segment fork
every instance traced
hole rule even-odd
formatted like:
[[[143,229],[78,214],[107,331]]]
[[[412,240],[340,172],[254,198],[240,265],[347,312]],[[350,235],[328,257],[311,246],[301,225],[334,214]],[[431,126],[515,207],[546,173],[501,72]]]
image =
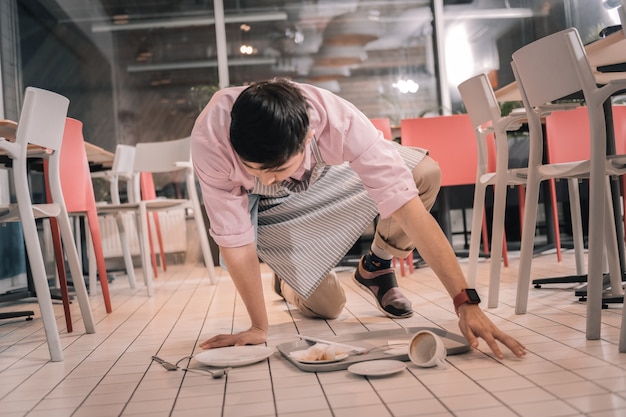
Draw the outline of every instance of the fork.
[[[176,365],[164,360],[161,358],[157,356],[152,356],[152,359],[163,366],[166,370],[170,371],[174,371],[179,369],[180,368]]]

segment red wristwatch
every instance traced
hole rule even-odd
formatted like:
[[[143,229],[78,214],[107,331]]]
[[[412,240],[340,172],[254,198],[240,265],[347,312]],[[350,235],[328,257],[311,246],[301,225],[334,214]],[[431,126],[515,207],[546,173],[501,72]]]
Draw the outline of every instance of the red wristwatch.
[[[454,297],[453,301],[455,309],[455,313],[456,312],[458,316],[459,314],[458,310],[461,305],[466,304],[479,304],[481,301],[479,296],[475,289],[469,288],[463,290],[458,294]]]

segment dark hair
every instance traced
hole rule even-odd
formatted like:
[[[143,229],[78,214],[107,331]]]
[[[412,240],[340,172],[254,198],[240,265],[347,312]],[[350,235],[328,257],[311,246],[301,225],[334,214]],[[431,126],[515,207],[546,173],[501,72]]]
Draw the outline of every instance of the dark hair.
[[[308,105],[305,97],[295,84],[284,78],[254,83],[244,90],[234,102],[231,112],[230,140],[234,150],[243,160],[261,164],[261,169],[272,169],[282,166],[293,156],[304,150],[305,139],[309,129]]]

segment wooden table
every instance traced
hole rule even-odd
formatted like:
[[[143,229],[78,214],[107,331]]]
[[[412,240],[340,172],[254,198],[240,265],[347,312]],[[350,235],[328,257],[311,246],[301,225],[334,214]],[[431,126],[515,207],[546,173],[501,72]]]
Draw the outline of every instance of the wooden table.
[[[112,167],[114,158],[114,153],[106,150],[98,146],[92,144],[88,142],[85,142],[85,147],[88,160],[92,171],[96,170],[109,169]]]
[[[614,64],[626,64],[626,39],[623,31],[618,31],[613,33],[605,38],[601,38],[585,46],[585,48],[589,62],[592,66],[598,84],[604,84],[613,79],[624,78],[624,72],[600,72],[597,68],[602,66]],[[500,102],[513,101],[521,101],[521,97],[516,82],[513,82],[495,91],[496,97]]]
[[[88,161],[92,170],[98,170],[109,169],[112,167],[115,154],[89,142],[85,142],[85,148]],[[11,141],[15,141],[16,130],[18,125],[15,121],[4,119],[0,119],[0,137],[6,138]],[[33,149],[34,152],[38,147],[34,145],[29,145],[29,148]]]
[[[113,153],[91,143],[85,142],[85,148],[91,171],[96,171],[108,169],[112,167],[114,157]],[[27,272],[27,288],[14,290],[6,294],[0,294],[0,302],[12,301],[28,297],[36,296],[32,282],[32,278]],[[10,141],[15,141],[17,128],[18,124],[12,120],[0,119],[0,137],[8,139]],[[28,144],[28,154],[34,157],[40,156],[46,149],[36,145]],[[0,163],[11,163],[7,155],[0,151]],[[32,312],[16,312],[17,315],[7,315],[7,317],[11,317],[32,316]],[[52,295],[55,299],[60,297]]]

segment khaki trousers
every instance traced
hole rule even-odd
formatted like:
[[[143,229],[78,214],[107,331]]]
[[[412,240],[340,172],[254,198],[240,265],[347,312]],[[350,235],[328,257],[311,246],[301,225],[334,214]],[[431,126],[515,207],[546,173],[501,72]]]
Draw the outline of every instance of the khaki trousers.
[[[286,301],[298,308],[306,317],[332,319],[337,318],[343,309],[346,301],[345,293],[335,273],[331,271],[308,299],[304,299],[283,281],[281,285],[282,295]],[[374,244],[380,248],[397,257],[404,258],[414,249],[414,244],[395,221],[391,218],[382,219],[378,222],[374,239]],[[441,173],[438,163],[427,155],[412,171],[415,183],[419,192],[419,196],[426,208],[430,210],[434,204],[440,188],[441,178]]]

